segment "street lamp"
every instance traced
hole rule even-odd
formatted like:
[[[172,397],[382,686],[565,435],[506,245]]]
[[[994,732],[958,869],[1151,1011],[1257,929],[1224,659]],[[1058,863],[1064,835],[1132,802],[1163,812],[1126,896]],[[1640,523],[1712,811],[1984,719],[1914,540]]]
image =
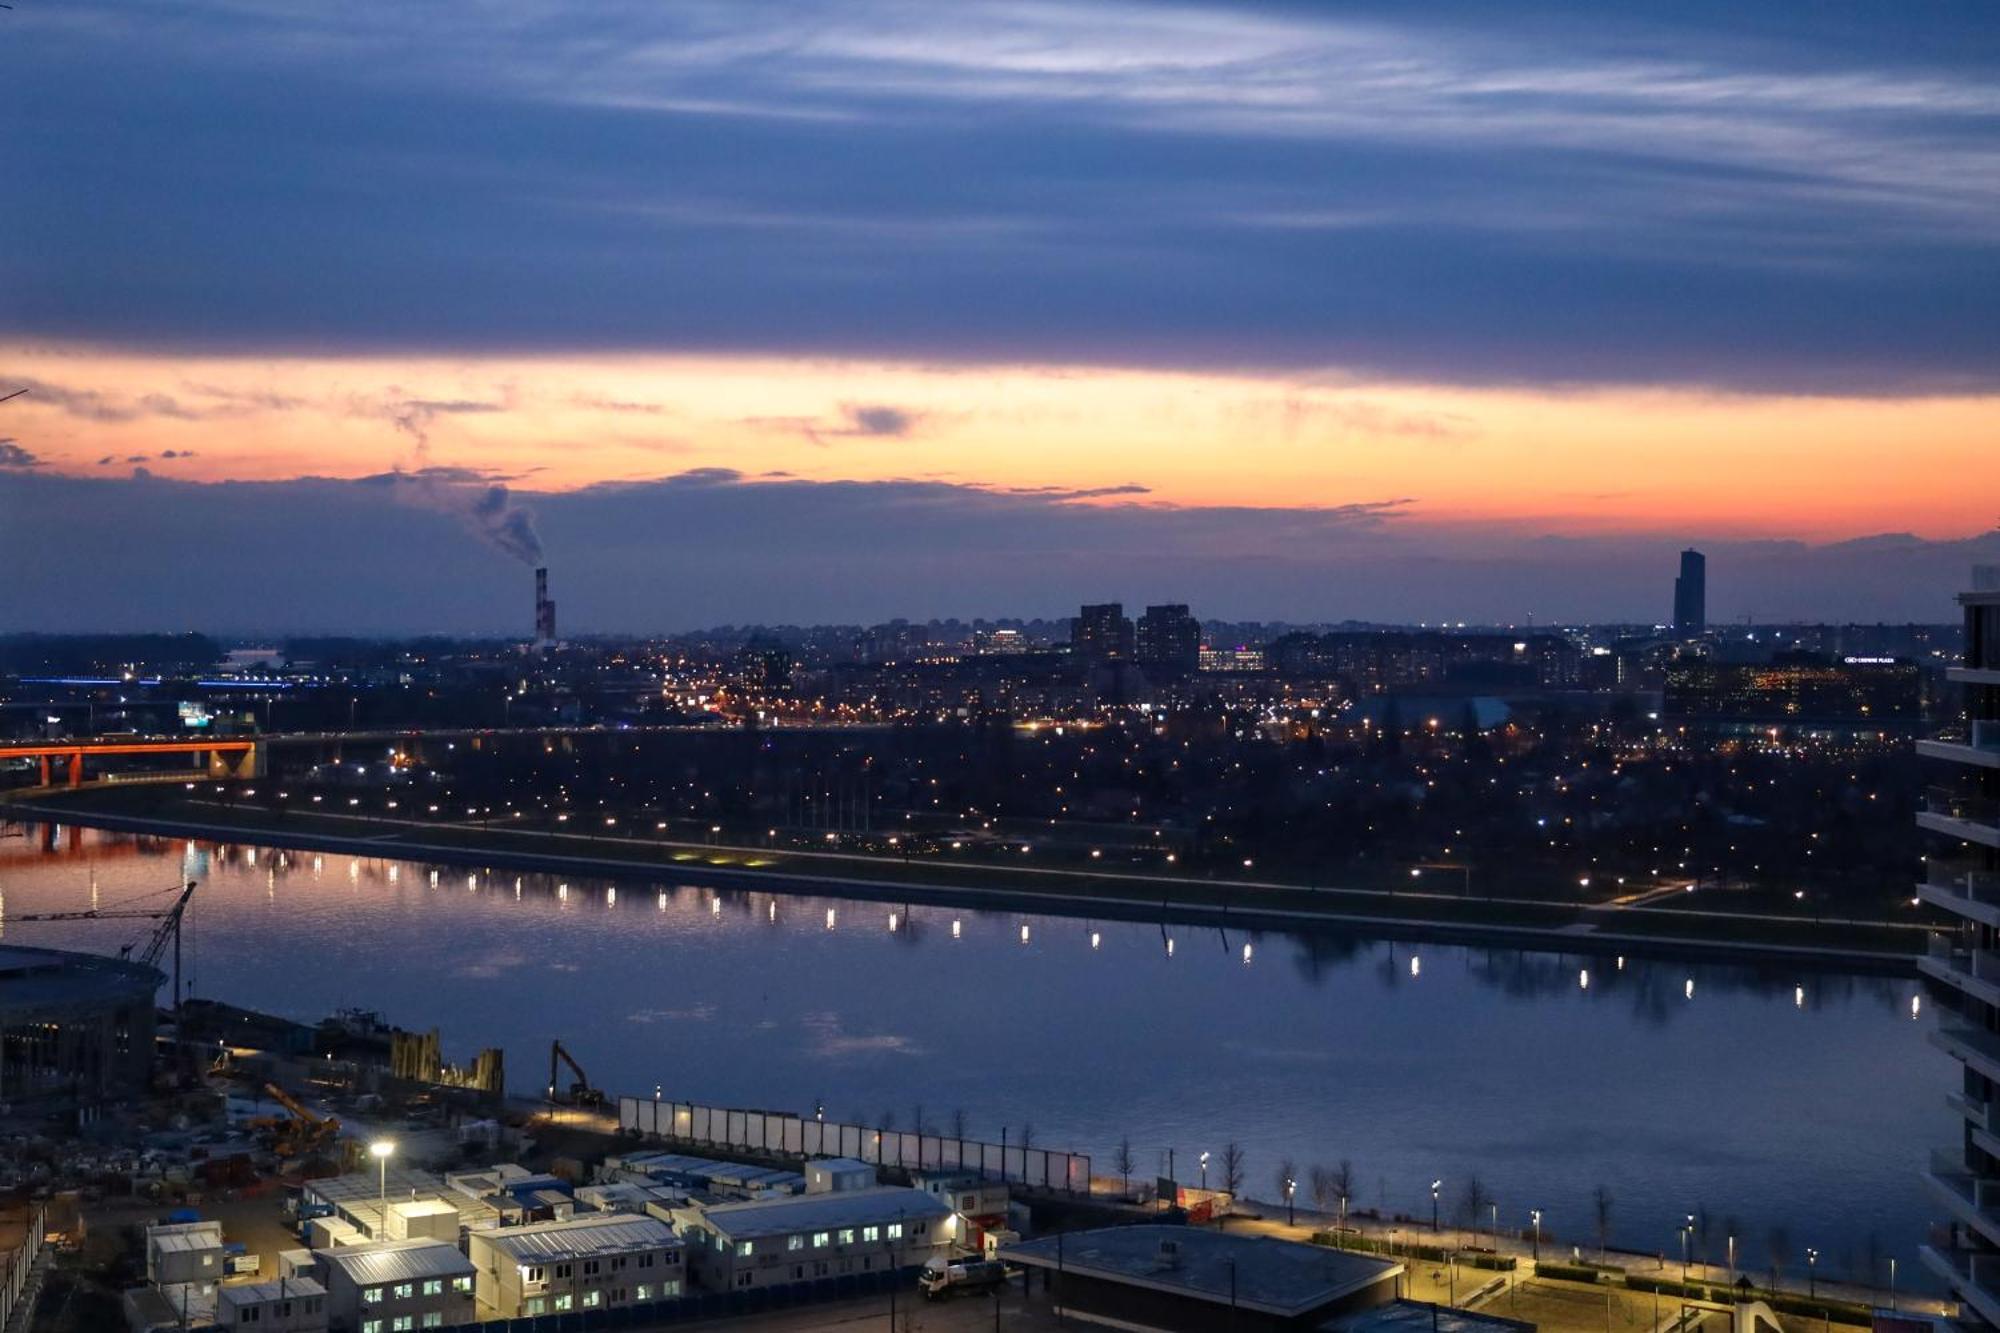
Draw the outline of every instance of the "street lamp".
[[[379,1167],[379,1202],[380,1212],[378,1220],[377,1240],[386,1237],[386,1172],[388,1160],[395,1150],[395,1142],[387,1139],[376,1139],[369,1144],[369,1152],[377,1159]]]
[[[1809,1297],[1816,1298],[1816,1271],[1817,1249],[1807,1247],[1806,1254],[1809,1270]]]
[[[1287,1177],[1284,1183],[1288,1215],[1288,1226],[1295,1225],[1295,1213],[1294,1202],[1296,1183],[1295,1179]]]
[[[1433,1232],[1436,1233],[1439,1229],[1439,1198],[1442,1183],[1440,1179],[1434,1179],[1431,1183],[1431,1193],[1433,1208]]]
[[[1530,1214],[1531,1218],[1531,1235],[1532,1257],[1537,1263],[1539,1259],[1539,1243],[1542,1221],[1542,1212],[1538,1209],[1533,1209]]]
[[[1205,1150],[1200,1153],[1199,1158],[1201,1188],[1206,1192],[1206,1173],[1210,1158],[1210,1152]]]
[[[1694,1215],[1688,1214],[1681,1232],[1683,1255],[1683,1282],[1687,1283],[1689,1276],[1690,1250],[1690,1242],[1695,1223]]]

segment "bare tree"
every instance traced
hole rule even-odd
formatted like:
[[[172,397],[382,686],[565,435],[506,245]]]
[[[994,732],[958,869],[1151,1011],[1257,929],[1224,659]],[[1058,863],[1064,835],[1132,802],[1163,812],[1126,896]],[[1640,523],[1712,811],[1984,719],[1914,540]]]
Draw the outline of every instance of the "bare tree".
[[[950,1124],[952,1137],[961,1140],[967,1137],[968,1120],[966,1112],[960,1107],[951,1112]]]
[[[1316,1210],[1323,1216],[1332,1214],[1339,1200],[1339,1196],[1334,1183],[1334,1173],[1322,1164],[1314,1164],[1308,1170],[1308,1188]]]
[[[1713,1221],[1704,1204],[1697,1204],[1694,1223],[1696,1256],[1698,1262],[1705,1264],[1709,1263],[1710,1243]]]
[[[927,1133],[922,1104],[918,1103],[914,1106],[911,1126],[913,1131],[920,1135]]]
[[[1113,1167],[1121,1173],[1121,1196],[1129,1194],[1129,1177],[1135,1166],[1135,1162],[1129,1137],[1121,1139],[1113,1158]]]
[[[1782,1226],[1772,1226],[1767,1234],[1767,1248],[1771,1277],[1771,1286],[1774,1292],[1780,1281],[1784,1268],[1789,1264],[1791,1256],[1791,1243],[1788,1231]]]
[[[1339,1224],[1344,1228],[1346,1223],[1348,1209],[1353,1198],[1356,1183],[1354,1170],[1350,1160],[1343,1158],[1332,1173],[1332,1185],[1338,1200],[1339,1210]]]
[[[1608,1240],[1613,1202],[1613,1198],[1606,1186],[1601,1183],[1594,1190],[1592,1198],[1600,1257],[1604,1258],[1608,1251]]]
[[[1230,1195],[1232,1199],[1240,1192],[1244,1179],[1245,1154],[1241,1146],[1233,1141],[1225,1146],[1222,1158],[1222,1183],[1224,1191]]]
[[[1461,1209],[1470,1230],[1477,1232],[1482,1217],[1495,1202],[1479,1177],[1474,1174],[1467,1177],[1461,1198]]]
[[[877,1129],[882,1132],[888,1132],[894,1129],[896,1122],[896,1116],[894,1110],[884,1110],[878,1118]]]
[[[1024,1151],[1033,1147],[1035,1139],[1035,1130],[1032,1122],[1024,1122],[1020,1132],[1019,1141],[1020,1146]]]

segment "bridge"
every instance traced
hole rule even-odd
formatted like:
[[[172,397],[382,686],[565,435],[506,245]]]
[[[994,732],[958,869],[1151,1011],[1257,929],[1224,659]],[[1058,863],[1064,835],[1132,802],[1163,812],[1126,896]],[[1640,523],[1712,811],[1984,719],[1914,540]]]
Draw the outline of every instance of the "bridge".
[[[206,777],[256,777],[259,767],[260,740],[247,738],[192,738],[184,740],[87,741],[65,740],[0,744],[0,760],[19,759],[39,760],[41,787],[53,786],[55,765],[63,764],[68,786],[80,786],[85,780],[86,759],[151,755],[186,755],[191,761],[201,756],[207,756]],[[192,761],[188,771],[160,775],[178,777],[192,770]]]

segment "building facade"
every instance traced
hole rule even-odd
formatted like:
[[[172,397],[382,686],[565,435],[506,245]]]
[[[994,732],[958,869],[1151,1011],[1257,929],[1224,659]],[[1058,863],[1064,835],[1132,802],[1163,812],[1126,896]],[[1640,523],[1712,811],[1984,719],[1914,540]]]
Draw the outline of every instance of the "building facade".
[[[751,1289],[853,1274],[919,1268],[934,1255],[949,1254],[953,1239],[952,1210],[943,1200],[923,1191],[900,1186],[810,1194],[782,1200],[730,1204],[684,1210],[676,1216],[688,1245],[690,1270],[697,1285],[710,1290]]]
[[[254,1328],[257,1333],[327,1333],[330,1318],[324,1287],[311,1277],[296,1277],[221,1287],[217,1293],[215,1323],[223,1329]]]
[[[454,1244],[437,1240],[419,1239],[368,1243],[318,1252],[320,1279],[326,1291],[329,1328],[335,1333],[410,1333],[474,1322],[474,1266]]]
[[[1149,606],[1139,619],[1136,628],[1136,655],[1141,666],[1153,672],[1171,676],[1192,674],[1200,667],[1201,625],[1184,603]]]
[[[467,1233],[467,1242],[476,1276],[476,1300],[489,1317],[517,1318],[643,1305],[682,1297],[685,1283],[685,1246],[668,1225],[650,1216],[593,1214],[561,1221],[528,1224]]]
[[[1122,603],[1084,604],[1072,624],[1071,642],[1073,651],[1080,656],[1092,661],[1128,660],[1134,655],[1134,634],[1132,622],[1124,616]]]
[[[1700,636],[1706,629],[1706,591],[1705,554],[1688,548],[1681,553],[1678,577],[1675,581],[1673,627],[1677,636],[1686,639]]]
[[[1965,692],[1966,714],[1963,729],[1918,744],[1919,753],[1946,765],[1948,784],[1930,791],[1917,821],[1935,839],[1917,896],[1952,915],[1953,928],[1936,936],[1920,967],[1950,993],[1955,1015],[1943,1017],[1931,1039],[1961,1064],[1961,1085],[1946,1099],[1961,1118],[1959,1147],[1935,1154],[1927,1179],[1949,1220],[1939,1237],[1922,1251],[1923,1260],[1960,1301],[1964,1323],[1978,1328],[2000,1326],[2000,570],[1980,570],[1973,591],[1960,595],[1965,619],[1964,663],[1948,674]]]

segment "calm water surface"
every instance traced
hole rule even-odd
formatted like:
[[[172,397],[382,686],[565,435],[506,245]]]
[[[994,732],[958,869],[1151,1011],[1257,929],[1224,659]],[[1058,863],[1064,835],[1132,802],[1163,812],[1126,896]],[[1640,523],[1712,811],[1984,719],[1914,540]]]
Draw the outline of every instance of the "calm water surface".
[[[1247,1152],[1246,1193],[1274,1199],[1281,1161],[1310,1164],[1353,1161],[1360,1205],[1429,1216],[1429,1181],[1442,1177],[1447,1219],[1476,1173],[1513,1228],[1536,1206],[1563,1240],[1591,1243],[1595,1187],[1610,1190],[1614,1244],[1677,1253],[1683,1216],[1706,1211],[1718,1260],[1726,1218],[1735,1218],[1740,1254],[1759,1263],[1772,1227],[1785,1229],[1796,1263],[1814,1245],[1824,1271],[1864,1267],[1872,1236],[1912,1287],[1921,1280],[1914,1253],[1932,1213],[1917,1174],[1929,1145],[1951,1143],[1955,1125],[1941,1103],[1954,1071],[1924,1040],[1936,1008],[1917,980],[1520,951],[1136,924],[843,900],[480,873],[400,862],[35,827],[0,842],[0,890],[8,918],[170,891],[183,875],[202,880],[187,937],[193,992],[313,1022],[347,1005],[376,1009],[404,1027],[441,1029],[448,1058],[500,1044],[518,1091],[537,1088],[550,1040],[559,1036],[610,1091],[806,1111],[822,1100],[830,1117],[940,1126],[962,1108],[971,1133],[1089,1151],[1102,1174],[1128,1137],[1142,1176],[1163,1169],[1168,1147],[1189,1182],[1199,1153],[1238,1140]],[[31,923],[7,920],[7,941],[111,952],[147,922]]]

